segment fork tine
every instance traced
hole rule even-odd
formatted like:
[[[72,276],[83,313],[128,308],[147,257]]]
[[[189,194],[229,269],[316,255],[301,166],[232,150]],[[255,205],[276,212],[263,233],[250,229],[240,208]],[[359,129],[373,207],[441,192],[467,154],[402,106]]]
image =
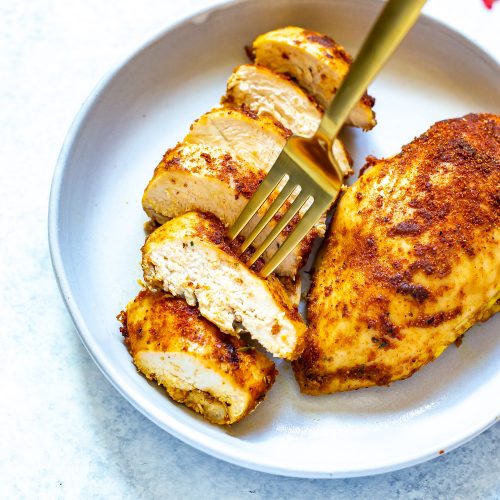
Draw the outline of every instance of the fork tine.
[[[279,194],[269,207],[266,212],[261,218],[250,234],[247,237],[239,249],[242,254],[253,242],[258,235],[274,216],[293,192],[297,186],[296,183],[292,182],[288,179],[287,183],[281,190]]]
[[[271,168],[267,175],[263,180],[234,223],[228,231],[228,236],[232,241],[238,236],[241,231],[248,223],[281,181],[287,174],[278,168]]]
[[[329,202],[323,203],[323,200],[315,200],[302,217],[298,224],[285,240],[280,247],[266,264],[265,264],[260,273],[261,276],[266,277],[270,275],[275,269],[287,256],[300,241],[312,228],[322,215],[328,208]]]
[[[269,246],[276,238],[305,203],[312,195],[303,188],[290,207],[265,239],[263,243],[258,247],[247,263],[248,266],[253,265],[258,258],[262,255]]]

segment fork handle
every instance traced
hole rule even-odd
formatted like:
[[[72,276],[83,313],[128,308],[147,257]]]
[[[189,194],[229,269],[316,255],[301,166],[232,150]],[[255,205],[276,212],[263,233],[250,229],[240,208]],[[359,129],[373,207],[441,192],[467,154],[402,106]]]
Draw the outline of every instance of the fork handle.
[[[333,141],[339,132],[351,111],[358,102],[371,82],[414,24],[426,0],[389,0],[365,40],[347,75],[343,81],[332,102],[326,111],[315,136],[329,146],[327,150],[331,150]]]

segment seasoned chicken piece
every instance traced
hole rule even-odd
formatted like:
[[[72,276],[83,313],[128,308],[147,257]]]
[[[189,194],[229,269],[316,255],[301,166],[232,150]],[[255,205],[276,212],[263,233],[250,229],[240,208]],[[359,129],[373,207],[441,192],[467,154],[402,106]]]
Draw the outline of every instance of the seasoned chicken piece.
[[[232,225],[266,174],[264,170],[257,169],[242,160],[237,160],[224,150],[203,144],[180,144],[167,152],[157,168],[143,195],[143,207],[147,214],[160,224],[172,218],[190,211],[198,211],[214,213],[228,228]],[[295,276],[300,268],[306,261],[316,237],[325,235],[325,223],[323,218],[294,250],[276,269],[277,274],[287,276]],[[267,260],[276,250],[293,228],[297,221],[292,221],[263,255]],[[255,241],[255,245],[259,245],[275,224],[280,214],[275,218]],[[266,207],[263,207],[261,211],[241,234],[247,236]]]
[[[439,355],[477,321],[484,321],[497,310],[500,296],[500,117],[489,114],[472,114],[461,118],[438,122],[394,157],[380,160],[369,159],[369,168],[340,200],[322,258],[317,266],[308,302],[309,331],[304,354],[294,365],[296,377],[303,393],[321,394],[386,384],[409,376]]]
[[[227,82],[227,91],[222,100],[223,105],[245,107],[262,116],[269,115],[295,134],[305,137],[312,137],[318,129],[323,113],[317,104],[297,85],[287,76],[275,73],[265,67],[247,64],[237,67]],[[337,138],[334,142],[333,153],[346,177],[352,173],[352,161],[341,140]]]
[[[328,107],[341,83],[348,72],[352,59],[345,49],[329,37],[316,32],[296,27],[287,27],[269,32],[259,36],[253,43],[252,48],[256,64],[264,66],[276,72],[287,74],[296,80],[324,109]],[[365,92],[359,103],[350,114],[348,124],[368,130],[374,127],[376,123],[373,111],[374,99]]]
[[[226,87],[226,94],[222,99],[222,104],[232,106],[245,106],[257,113],[270,115],[296,134],[306,137],[311,137],[316,131],[322,118],[323,112],[316,102],[311,98],[296,84],[288,76],[276,73],[265,67],[252,64],[245,64],[236,67],[228,80]]]
[[[189,211],[198,210],[213,213],[228,226],[233,223],[266,174],[262,169],[258,169],[245,162],[237,160],[225,151],[217,147],[197,144],[179,144],[166,152],[162,160],[156,168],[153,176],[145,190],[142,201],[144,210],[152,219],[161,224],[172,218]]]
[[[235,158],[267,172],[272,166],[285,145],[287,138],[291,135],[291,131],[286,128],[278,121],[268,116],[259,115],[247,108],[243,107],[238,109],[224,108],[217,108],[205,114],[191,125],[189,134],[185,137],[183,142],[204,145],[221,148]]]
[[[289,298],[290,302],[294,308],[298,308],[302,297],[301,295],[302,289],[302,280],[300,274],[295,277],[278,276],[279,280],[283,286]]]
[[[171,297],[164,293],[145,290],[126,306],[126,311],[119,316],[123,323],[122,329],[127,347],[138,369],[148,378],[165,387],[172,399],[187,406],[200,414],[209,421],[216,424],[231,424],[237,422],[250,413],[263,399],[274,382],[277,372],[272,361],[268,360],[263,354],[248,346],[241,340],[223,333],[201,316],[198,310],[188,305],[184,300]]]
[[[176,296],[182,297],[192,306],[197,305],[202,315],[226,333],[237,336],[240,330],[246,331],[270,352],[279,357],[294,359],[302,352],[305,327],[296,309],[292,305],[284,287],[277,278],[263,279],[245,266],[225,241],[225,226],[211,214],[191,212],[171,220],[153,232],[147,239],[143,249],[142,265],[146,284],[151,289],[162,289]]]

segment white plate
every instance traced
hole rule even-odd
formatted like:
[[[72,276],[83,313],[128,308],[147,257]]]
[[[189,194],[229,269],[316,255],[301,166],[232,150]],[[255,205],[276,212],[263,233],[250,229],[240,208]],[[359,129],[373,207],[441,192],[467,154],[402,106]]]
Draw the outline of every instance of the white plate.
[[[141,412],[164,429],[197,448],[229,462],[267,472],[301,477],[342,477],[364,475],[393,470],[432,458],[461,444],[491,425],[500,414],[500,367],[499,316],[469,332],[460,348],[452,346],[436,361],[407,380],[390,386],[314,398],[300,394],[288,365],[279,362],[280,377],[264,403],[246,420],[230,429],[213,426],[171,400],[137,373],[119,335],[115,316],[138,291],[140,248],[144,239],[142,225],[146,219],[140,204],[142,192],[163,152],[184,135],[193,119],[217,104],[233,67],[246,61],[243,46],[261,32],[292,23],[328,33],[354,52],[380,6],[372,1],[280,1],[256,0],[240,4],[231,4],[177,24],[140,49],[96,88],[75,120],[64,145],[54,177],[50,207],[50,242],[54,267],[62,293],[86,347],[107,378]],[[500,69],[494,60],[454,31],[423,17],[369,91],[377,98],[376,111],[379,124],[370,134],[350,129],[345,135],[358,170],[367,154],[391,155],[437,120],[477,111],[500,112]]]

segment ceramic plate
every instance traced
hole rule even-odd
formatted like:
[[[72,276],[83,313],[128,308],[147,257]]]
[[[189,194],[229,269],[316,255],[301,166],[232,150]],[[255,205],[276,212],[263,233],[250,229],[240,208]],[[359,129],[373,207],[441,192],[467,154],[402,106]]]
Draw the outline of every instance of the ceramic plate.
[[[141,208],[141,194],[163,152],[184,136],[191,122],[217,104],[233,67],[246,61],[244,48],[257,34],[292,23],[330,34],[354,54],[381,4],[371,1],[257,0],[239,4],[230,3],[177,23],[140,49],[99,84],[78,115],[68,135],[55,172],[50,205],[50,240],[53,262],[60,288],[85,346],[101,370],[123,396],[152,421],[190,445],[229,462],[265,472],[304,477],[341,477],[365,475],[397,469],[435,457],[467,441],[492,424],[500,416],[500,344],[499,339],[500,315],[468,332],[460,348],[452,346],[437,360],[407,380],[384,387],[320,397],[301,396],[288,364],[279,362],[280,377],[263,404],[243,422],[230,428],[210,425],[189,410],[172,402],[163,392],[137,373],[123,344],[115,316],[138,291],[140,248],[144,240],[143,224],[147,218]],[[499,66],[492,58],[457,33],[423,16],[369,91],[375,97],[378,126],[369,133],[348,129],[344,135],[358,171],[366,155],[387,156],[396,152],[437,120],[460,116],[472,111],[500,112]]]

